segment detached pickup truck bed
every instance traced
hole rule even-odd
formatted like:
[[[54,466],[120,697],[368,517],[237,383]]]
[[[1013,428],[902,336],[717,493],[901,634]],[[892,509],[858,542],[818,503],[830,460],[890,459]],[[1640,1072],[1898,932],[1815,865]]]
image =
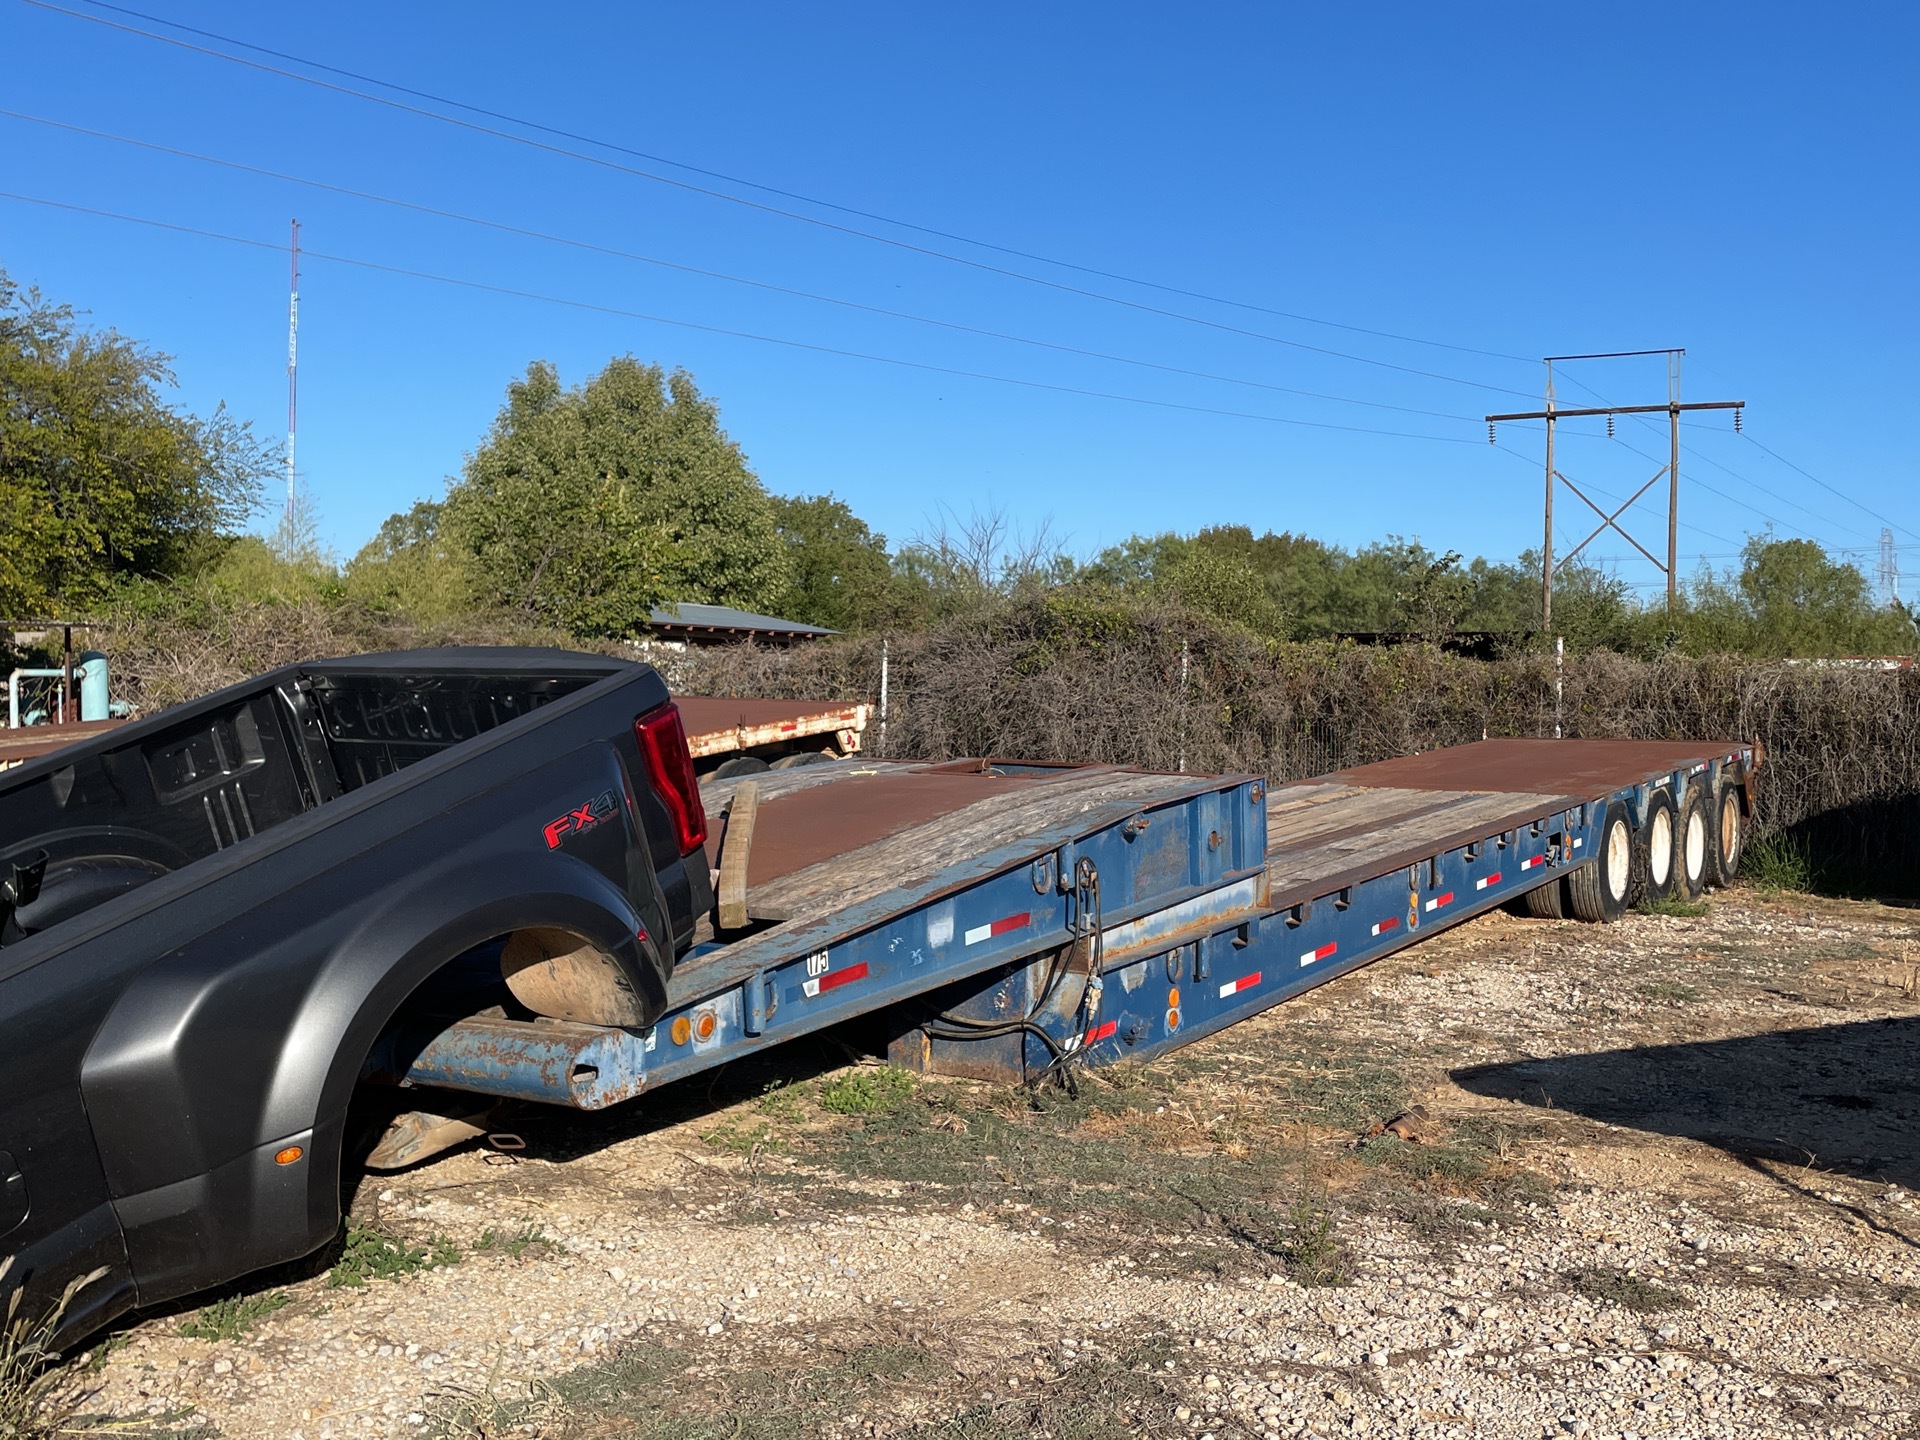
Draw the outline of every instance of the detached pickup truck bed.
[[[662,1010],[674,962],[710,904],[703,812],[677,710],[651,667],[556,651],[474,649],[373,655],[289,667],[0,774],[0,1244],[34,1297],[55,1297],[68,1277],[103,1267],[108,1275],[78,1295],[68,1328],[85,1329],[129,1306],[164,1300],[312,1250],[337,1233],[344,1117],[369,1052],[407,998],[457,956],[506,938],[500,971],[523,1013],[615,1026],[649,1026]]]

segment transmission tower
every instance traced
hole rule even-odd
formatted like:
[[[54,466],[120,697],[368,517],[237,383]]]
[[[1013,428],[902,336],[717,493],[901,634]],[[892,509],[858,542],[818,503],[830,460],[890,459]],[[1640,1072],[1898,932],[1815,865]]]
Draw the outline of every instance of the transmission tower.
[[[288,339],[288,423],[285,460],[286,474],[285,541],[290,554],[298,542],[295,455],[295,440],[297,424],[297,343],[299,264],[299,223],[296,218],[291,225],[289,322]]]
[[[1884,602],[1895,603],[1900,600],[1898,552],[1892,528],[1883,528],[1880,535],[1877,579],[1882,591]]]

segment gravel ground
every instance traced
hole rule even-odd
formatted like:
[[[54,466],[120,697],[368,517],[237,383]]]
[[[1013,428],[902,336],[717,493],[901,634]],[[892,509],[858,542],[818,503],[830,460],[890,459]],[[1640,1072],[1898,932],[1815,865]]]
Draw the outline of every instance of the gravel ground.
[[[1697,919],[1635,914],[1607,929],[1494,915],[1470,923],[1112,1083],[1090,1109],[1024,1115],[1018,1097],[959,1082],[930,1082],[884,1117],[823,1110],[830,1070],[766,1095],[763,1075],[630,1116],[528,1119],[519,1155],[467,1150],[365,1186],[353,1204],[361,1225],[419,1247],[394,1276],[344,1288],[318,1266],[258,1283],[215,1308],[142,1317],[75,1363],[81,1408],[122,1432],[290,1437],[403,1436],[1068,1435],[1919,1436],[1914,1387],[1920,1371],[1920,1110],[1913,1059],[1920,1028],[1920,911],[1732,892]],[[1363,1137],[1399,1105],[1418,1101],[1422,1143]],[[1236,1184],[1269,1222],[1237,1219]],[[1217,1187],[1197,1200],[1180,1187],[1196,1176]]]

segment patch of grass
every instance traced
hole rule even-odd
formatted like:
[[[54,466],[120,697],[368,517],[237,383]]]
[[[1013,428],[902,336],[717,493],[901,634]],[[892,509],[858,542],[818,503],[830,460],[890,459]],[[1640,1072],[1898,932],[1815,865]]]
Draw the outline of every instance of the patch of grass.
[[[1641,1313],[1657,1313],[1662,1311],[1690,1308],[1694,1302],[1682,1293],[1654,1284],[1617,1267],[1585,1267],[1567,1273],[1565,1278],[1575,1291],[1599,1303],[1617,1306]]]
[[[1640,913],[1677,918],[1698,918],[1709,914],[1712,906],[1706,900],[1690,901],[1677,896],[1644,900],[1637,908]]]
[[[511,1235],[498,1232],[490,1227],[483,1230],[474,1247],[476,1253],[501,1252],[518,1261],[531,1251],[547,1254],[557,1252],[563,1248],[535,1224],[527,1224]]]
[[[1817,889],[1820,876],[1810,845],[1802,838],[1783,833],[1765,836],[1755,841],[1747,848],[1740,865],[1742,880],[1764,891],[1781,891],[1795,893],[1809,893]]]
[[[832,1113],[848,1115],[876,1115],[894,1113],[912,1099],[918,1084],[915,1076],[904,1069],[889,1067],[858,1067],[836,1076],[822,1087],[819,1102],[822,1108]]]
[[[565,1410],[565,1403],[557,1388],[539,1379],[509,1378],[502,1374],[502,1359],[497,1357],[486,1380],[478,1386],[450,1385],[427,1396],[428,1433],[435,1440],[503,1440],[506,1436],[546,1435]]]
[[[777,1123],[794,1124],[804,1119],[804,1109],[800,1089],[783,1078],[771,1081],[755,1104],[759,1112]]]
[[[1358,1153],[1363,1163],[1372,1166],[1385,1166],[1417,1181],[1428,1182],[1430,1188],[1457,1195],[1474,1195],[1489,1168],[1487,1158],[1472,1148],[1457,1145],[1409,1143],[1389,1132],[1363,1140]]]
[[[1335,1217],[1323,1194],[1303,1184],[1302,1192],[1285,1214],[1286,1237],[1282,1252],[1287,1274],[1298,1284],[1309,1287],[1337,1286],[1347,1282],[1344,1250],[1335,1234]]]
[[[1653,1000],[1687,1003],[1696,1002],[1702,998],[1702,992],[1695,986],[1682,983],[1659,982],[1639,986],[1639,992],[1643,997]]]
[[[237,1339],[252,1329],[256,1323],[289,1304],[289,1298],[283,1291],[269,1291],[250,1295],[235,1295],[224,1297],[202,1307],[180,1325],[179,1333],[185,1337],[210,1341],[228,1341]]]
[[[406,1275],[457,1264],[461,1257],[458,1247],[446,1236],[434,1235],[425,1246],[416,1245],[351,1221],[340,1256],[328,1274],[328,1285],[341,1288],[360,1288],[374,1280],[391,1280]]]
[[[31,1317],[24,1312],[24,1289],[15,1287],[8,1296],[4,1310],[0,1312],[0,1436],[8,1440],[48,1440],[57,1435],[69,1433],[77,1407],[56,1397],[60,1378],[55,1369],[59,1357],[53,1344],[55,1334],[74,1297],[85,1287],[109,1273],[103,1267],[68,1283],[58,1300],[45,1315]],[[15,1260],[11,1255],[0,1259],[0,1280],[4,1280]]]
[[[738,1117],[729,1117],[713,1129],[703,1133],[701,1138],[706,1145],[740,1154],[750,1154],[756,1150],[771,1151],[786,1149],[786,1140],[766,1121],[751,1121]]]

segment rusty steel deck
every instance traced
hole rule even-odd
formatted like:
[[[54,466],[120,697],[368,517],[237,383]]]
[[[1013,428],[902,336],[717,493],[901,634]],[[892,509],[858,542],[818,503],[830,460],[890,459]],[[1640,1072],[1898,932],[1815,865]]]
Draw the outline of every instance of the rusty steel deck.
[[[857,753],[868,722],[869,706],[856,702],[676,696],[692,755],[697,759],[820,737],[834,739],[843,753]]]

